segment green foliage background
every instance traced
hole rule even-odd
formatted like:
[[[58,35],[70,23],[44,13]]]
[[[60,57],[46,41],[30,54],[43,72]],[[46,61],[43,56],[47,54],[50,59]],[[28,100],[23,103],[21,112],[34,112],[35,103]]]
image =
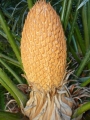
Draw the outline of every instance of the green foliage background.
[[[23,78],[21,74],[24,74],[20,54],[20,45],[21,35],[25,19],[29,10],[35,4],[36,0],[14,0],[16,1],[8,0],[1,0],[0,7],[0,84],[0,110],[6,111],[5,110],[5,98],[4,93],[6,93],[6,89],[12,95],[17,102],[20,107],[23,108],[27,100],[27,95],[20,91],[17,87],[18,84],[27,84],[26,80]],[[90,0],[47,0],[47,2],[51,2],[50,3],[56,11],[60,17],[62,23],[66,38],[67,44],[67,62],[70,62],[69,66],[69,70],[70,69],[74,70],[74,74],[70,77],[77,80],[80,84],[80,86],[84,87],[88,86],[89,88],[90,80],[90,21]],[[90,103],[88,99],[88,103],[83,106],[79,108],[73,116],[74,117],[75,117],[90,109]],[[90,119],[90,115],[89,117],[87,113],[86,119],[87,117],[87,120]]]

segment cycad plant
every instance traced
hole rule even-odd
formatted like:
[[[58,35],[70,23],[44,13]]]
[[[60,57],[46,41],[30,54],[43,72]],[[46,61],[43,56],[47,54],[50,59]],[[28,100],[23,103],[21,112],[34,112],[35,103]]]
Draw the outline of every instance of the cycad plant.
[[[90,65],[89,60],[90,55],[89,44],[90,35],[89,34],[89,28],[90,30],[89,21],[90,17],[89,12],[90,0],[77,0],[79,1],[71,0],[59,0],[53,1],[55,0],[47,1],[43,0],[37,1],[28,0],[27,2],[23,0],[18,3],[18,1],[14,2],[8,1],[7,3],[3,0],[2,1],[0,13],[0,32],[1,36],[0,49],[0,73],[1,91],[4,90],[1,93],[1,110],[6,111],[6,107],[8,106],[8,112],[14,112],[15,108],[18,108],[17,112],[21,111],[19,109],[20,107],[22,113],[27,116],[31,120],[47,120],[65,120],[76,119],[80,120],[82,118],[89,119],[88,114],[82,114],[86,111],[89,112],[90,107],[89,96],[90,98],[89,91],[90,93],[89,86],[90,80],[89,73],[89,69]],[[6,120],[8,118],[3,118],[4,114],[8,115],[9,119],[28,119],[20,114],[12,114],[1,112],[0,117]],[[7,98],[3,95],[6,94],[6,90],[15,98],[13,99],[11,96],[8,102]],[[11,110],[11,106],[8,105],[12,102],[15,106],[14,110]],[[27,4],[30,10],[28,14]],[[18,107],[14,104],[16,100]],[[27,89],[27,86],[29,86],[30,90]],[[12,48],[14,52],[11,51],[11,47]],[[8,40],[9,44],[5,41]],[[20,49],[21,51],[21,58],[20,55]],[[4,46],[6,42],[7,46]],[[25,19],[25,24],[23,23]],[[28,97],[30,93],[30,98]]]

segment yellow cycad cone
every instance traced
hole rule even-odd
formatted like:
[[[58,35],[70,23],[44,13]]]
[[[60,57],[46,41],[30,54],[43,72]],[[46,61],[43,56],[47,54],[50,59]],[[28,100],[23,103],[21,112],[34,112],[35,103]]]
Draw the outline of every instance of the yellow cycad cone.
[[[30,86],[32,86],[32,91],[30,94],[30,100],[28,101],[26,106],[24,110],[25,114],[32,120],[70,120],[70,117],[72,113],[71,107],[72,109],[72,101],[68,98],[69,96],[64,86],[64,80],[63,80],[66,74],[66,42],[65,37],[59,16],[57,15],[55,11],[50,4],[42,0],[41,0],[36,2],[36,3],[33,7],[29,12],[26,19],[22,34],[21,47],[21,54],[23,66],[26,74],[27,80]]]
[[[64,73],[65,75],[66,61],[66,42],[64,34],[61,23],[59,17],[56,13],[54,9],[52,8],[50,4],[43,1],[38,1],[30,11],[28,14],[27,19],[26,19],[22,35],[21,47],[21,51],[22,61],[26,75],[28,79],[29,84],[37,85],[35,86],[39,89],[43,89],[46,91],[50,90],[53,87],[58,87],[63,79]]]

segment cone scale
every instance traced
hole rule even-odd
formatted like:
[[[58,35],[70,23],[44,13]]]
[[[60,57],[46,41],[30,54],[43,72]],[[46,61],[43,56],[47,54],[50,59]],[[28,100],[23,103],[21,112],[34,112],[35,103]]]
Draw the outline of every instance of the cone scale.
[[[29,12],[27,16],[27,18],[25,22],[22,34],[21,47],[21,56],[24,69],[24,70],[26,74],[27,80],[32,89],[31,93],[30,94],[30,98],[28,101],[24,110],[24,114],[28,116],[30,120],[70,120],[72,113],[72,102],[66,89],[64,83],[65,83],[66,69],[66,42],[65,37],[61,23],[59,16],[57,14],[50,4],[42,0],[41,0],[36,2],[36,3]]]

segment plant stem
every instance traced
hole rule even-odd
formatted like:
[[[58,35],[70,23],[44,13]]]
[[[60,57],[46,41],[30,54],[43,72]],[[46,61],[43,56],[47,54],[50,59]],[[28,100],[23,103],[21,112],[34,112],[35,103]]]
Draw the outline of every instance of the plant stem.
[[[4,61],[0,59],[0,63],[5,67],[6,67],[7,70],[15,77],[17,81],[21,84],[23,83],[19,76],[7,65]]]
[[[87,62],[90,57],[90,47],[89,49],[86,53],[86,54],[78,68],[75,73],[77,77],[81,74],[84,68],[87,63]]]
[[[83,87],[87,86],[90,82],[90,78],[88,79],[82,83],[81,84],[80,86]]]
[[[78,49],[76,41],[74,34],[72,37],[72,41],[74,46],[75,52],[78,53]]]
[[[7,38],[7,36],[4,32],[0,26],[0,35],[2,35],[6,40]],[[20,36],[15,34],[15,33],[12,32],[13,37],[17,39],[16,40],[20,41],[21,37]]]
[[[66,12],[67,10],[66,15],[64,23],[64,26],[65,30],[66,30],[68,23],[70,13],[72,5],[72,0],[69,0],[68,3],[67,7],[68,5]]]
[[[0,86],[0,108],[1,110],[5,110],[5,94],[4,96],[5,91],[5,89],[4,91],[2,86]]]
[[[0,120],[28,120],[28,118],[27,118],[19,112],[20,113],[14,113],[2,111],[0,109]]]
[[[2,54],[1,52],[0,54],[0,58],[2,58],[6,60],[8,62],[16,66],[22,68],[20,69],[24,69],[19,65],[21,64],[17,61],[7,56]]]
[[[71,52],[73,56],[78,63],[80,63],[81,60],[80,60],[75,52],[71,46],[69,46]]]
[[[77,24],[75,24],[75,35],[77,39],[77,41],[80,47],[81,51],[83,55],[84,56],[86,52],[85,44],[80,32],[80,31]]]
[[[78,2],[76,6],[76,10],[75,13],[71,27],[70,33],[68,37],[68,43],[70,44],[72,36],[74,29],[75,24],[77,17],[78,13],[78,9],[77,9],[80,3],[80,0],[78,0]]]
[[[31,9],[33,5],[33,4],[32,0],[27,0],[29,10],[30,9]]]
[[[64,19],[66,7],[67,0],[64,0],[63,3],[61,16],[61,21],[63,24],[64,20]]]
[[[0,68],[0,82],[11,94],[15,99],[17,101],[18,105],[22,107],[23,109],[23,107],[26,103],[27,99],[26,95],[21,92],[17,87],[9,78],[4,71]]]
[[[90,38],[90,0],[87,2],[87,20],[88,28],[89,40]]]
[[[2,12],[1,11],[0,9],[0,20],[2,27],[8,38],[7,40],[8,40],[17,58],[21,65],[20,51],[18,47],[12,34],[11,33],[10,29],[7,24],[4,17]]]
[[[84,30],[84,36],[86,47],[86,51],[88,49],[90,41],[89,40],[89,34],[88,30],[87,17],[86,12],[87,14],[86,8],[86,4],[85,4],[82,9],[82,18]]]
[[[90,109],[90,102],[86,102],[88,103],[82,105],[81,107],[77,108],[73,115],[72,114],[72,118],[75,118],[82,114],[86,111]]]

